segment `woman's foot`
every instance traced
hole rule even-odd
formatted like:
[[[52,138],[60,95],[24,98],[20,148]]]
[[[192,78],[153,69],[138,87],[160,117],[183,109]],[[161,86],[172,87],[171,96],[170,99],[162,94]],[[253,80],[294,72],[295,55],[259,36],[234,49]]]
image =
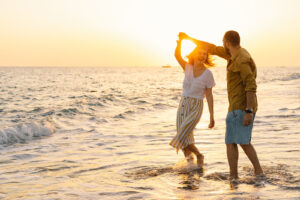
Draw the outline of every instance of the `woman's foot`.
[[[194,159],[194,155],[193,157],[192,153],[186,157],[187,162],[189,163],[193,163]]]
[[[197,164],[199,168],[203,168],[204,164],[204,157],[201,153],[200,155],[197,155]]]

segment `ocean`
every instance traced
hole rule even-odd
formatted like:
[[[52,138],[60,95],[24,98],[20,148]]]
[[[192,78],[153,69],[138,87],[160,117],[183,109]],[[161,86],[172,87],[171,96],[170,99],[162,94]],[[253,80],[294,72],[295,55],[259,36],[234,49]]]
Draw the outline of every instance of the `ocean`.
[[[177,153],[168,143],[176,133],[176,114],[182,90],[183,72],[180,67],[163,68],[159,67],[47,67],[0,67],[0,199],[126,199],[130,200],[141,199],[300,199],[300,67],[258,67],[257,85],[258,107],[251,141],[255,148],[266,176],[266,180],[258,182],[254,179],[252,166],[240,147],[239,166],[240,183],[233,187],[228,181],[228,166],[224,141],[225,133],[225,121],[228,105],[226,86],[226,67],[211,67],[217,86],[213,88],[216,127],[208,130],[209,115],[206,101],[202,117],[194,132],[196,145],[206,158],[203,172],[186,163],[182,152]]]

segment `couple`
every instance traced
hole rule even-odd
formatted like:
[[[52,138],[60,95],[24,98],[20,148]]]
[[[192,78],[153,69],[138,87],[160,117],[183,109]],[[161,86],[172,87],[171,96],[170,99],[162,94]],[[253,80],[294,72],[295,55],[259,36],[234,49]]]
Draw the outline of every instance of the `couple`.
[[[237,31],[227,31],[223,38],[223,46],[218,46],[202,41],[193,38],[184,33],[179,33],[175,52],[175,56],[178,62],[183,69],[185,74],[183,85],[183,91],[177,113],[177,120],[176,125],[177,129],[177,133],[170,143],[178,151],[180,148],[188,161],[194,160],[193,153],[197,158],[197,163],[200,168],[203,168],[204,158],[195,145],[193,130],[199,121],[201,117],[203,109],[203,97],[207,98],[210,115],[210,119],[209,128],[213,128],[215,123],[214,119],[213,100],[212,88],[215,84],[212,72],[207,68],[214,65],[211,61],[210,55],[216,55],[227,60],[227,86],[229,105],[228,113],[226,119],[226,132],[225,141],[227,149],[227,156],[230,169],[230,180],[238,180],[238,144],[240,145],[253,165],[256,177],[264,176],[255,150],[251,143],[251,136],[254,118],[257,110],[256,86],[256,66],[251,56],[245,49],[240,46],[240,37]],[[188,63],[181,57],[181,42],[185,39],[190,40],[198,46],[187,56]]]

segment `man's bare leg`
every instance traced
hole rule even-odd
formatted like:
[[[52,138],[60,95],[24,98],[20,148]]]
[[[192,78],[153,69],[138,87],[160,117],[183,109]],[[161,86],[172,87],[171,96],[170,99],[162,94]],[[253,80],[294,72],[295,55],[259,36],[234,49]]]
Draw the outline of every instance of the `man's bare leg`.
[[[252,144],[250,143],[251,144],[244,145],[240,145],[247,156],[251,162],[254,168],[255,174],[256,175],[264,174],[263,173],[263,171],[261,167],[258,159],[257,154]]]
[[[237,144],[226,144],[227,150],[227,157],[230,169],[230,179],[237,179],[238,177],[238,159],[239,155],[238,152],[238,148]]]

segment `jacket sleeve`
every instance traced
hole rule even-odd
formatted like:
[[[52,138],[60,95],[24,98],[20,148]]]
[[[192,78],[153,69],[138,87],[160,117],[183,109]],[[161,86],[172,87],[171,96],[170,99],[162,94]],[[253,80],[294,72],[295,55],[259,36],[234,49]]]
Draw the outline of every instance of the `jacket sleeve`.
[[[254,72],[251,69],[251,67],[250,62],[247,62],[243,61],[238,65],[240,69],[240,73],[242,81],[245,86],[245,91],[248,92],[256,92],[257,88],[257,86]]]
[[[217,46],[213,44],[209,44],[208,47],[208,53],[213,54],[211,55],[216,55],[227,60],[230,58],[230,55],[228,55],[224,47],[220,46]]]
[[[228,55],[224,47],[220,46],[217,46],[213,44],[199,40],[196,40],[195,42],[197,46],[202,47],[206,49],[207,49],[208,53],[213,54],[211,55],[216,55],[223,58],[227,60],[231,57],[230,56],[229,53]]]

